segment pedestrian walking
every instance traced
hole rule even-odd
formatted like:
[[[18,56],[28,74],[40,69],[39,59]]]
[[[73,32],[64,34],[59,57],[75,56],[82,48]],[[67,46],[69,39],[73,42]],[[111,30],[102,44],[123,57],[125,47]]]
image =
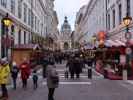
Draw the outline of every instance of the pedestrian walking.
[[[22,86],[25,90],[27,87],[27,81],[30,75],[30,66],[26,59],[25,59],[21,65],[20,64],[21,76],[22,82]]]
[[[42,74],[43,78],[46,78],[46,68],[48,64],[48,58],[46,56],[43,58],[42,69]]]
[[[33,84],[33,88],[36,89],[37,89],[38,85],[38,78],[37,71],[35,69],[32,74]]]
[[[74,66],[73,64],[74,68],[74,71],[76,75],[76,78],[80,78],[80,74],[82,71],[81,63],[79,57],[75,57],[74,62]]]
[[[7,58],[3,58],[2,60],[1,58],[0,72],[0,83],[1,87],[2,95],[0,98],[0,99],[5,100],[9,99],[8,98],[8,91],[6,86],[8,83],[10,71],[10,68],[8,63]]]
[[[66,67],[66,69],[70,69],[69,70],[71,79],[74,79],[74,71],[73,58],[71,56],[67,62]],[[65,75],[69,73],[67,72],[65,72]],[[68,70],[66,70],[66,71],[67,71]]]
[[[46,72],[47,74],[46,73],[47,77],[47,84],[49,93],[48,94],[48,100],[54,100],[54,96],[55,88],[57,88],[59,83],[59,79],[58,72],[56,70],[56,65],[55,67],[54,62],[49,62],[49,66],[48,64]]]
[[[13,62],[11,70],[11,74],[13,82],[13,89],[16,90],[16,85],[17,85],[16,81],[18,76],[19,70],[18,66],[17,66],[16,62]]]

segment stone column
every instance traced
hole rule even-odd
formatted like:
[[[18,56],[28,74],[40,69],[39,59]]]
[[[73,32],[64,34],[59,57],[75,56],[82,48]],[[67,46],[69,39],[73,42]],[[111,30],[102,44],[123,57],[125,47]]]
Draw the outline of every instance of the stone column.
[[[112,10],[114,9],[110,9],[109,13],[110,15],[110,30],[114,29],[113,28],[113,14]]]
[[[122,12],[123,10],[122,14],[122,18],[124,18],[126,16],[127,10],[127,6],[126,8],[127,4],[126,0],[122,0],[121,3],[122,1]],[[133,0],[131,0],[131,1],[132,1]]]
[[[119,12],[119,4],[117,3],[115,7],[115,13],[116,11],[115,15],[116,13],[115,17],[116,21],[115,20],[116,24],[117,28],[119,25],[119,15],[120,17]]]

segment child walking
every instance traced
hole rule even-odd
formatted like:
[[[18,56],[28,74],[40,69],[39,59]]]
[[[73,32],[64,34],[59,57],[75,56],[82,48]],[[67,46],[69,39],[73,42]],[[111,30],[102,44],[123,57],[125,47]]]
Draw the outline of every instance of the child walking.
[[[38,85],[38,77],[36,69],[35,71],[34,69],[32,78],[33,80],[33,88],[36,89],[37,89]]]

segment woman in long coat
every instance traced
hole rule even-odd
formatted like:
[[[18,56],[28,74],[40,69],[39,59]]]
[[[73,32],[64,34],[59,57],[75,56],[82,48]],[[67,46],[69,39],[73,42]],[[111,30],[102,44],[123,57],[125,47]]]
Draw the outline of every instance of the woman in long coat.
[[[27,79],[29,78],[30,74],[30,66],[28,62],[26,61],[25,61],[20,65],[21,77],[23,85],[23,88],[26,89],[27,87]]]
[[[53,98],[54,94],[55,88],[57,88],[59,83],[59,78],[58,74],[56,70],[56,66],[55,68],[54,62],[49,62],[49,63],[46,70],[47,84],[48,89],[49,91],[48,96],[48,100],[54,100],[54,96]]]

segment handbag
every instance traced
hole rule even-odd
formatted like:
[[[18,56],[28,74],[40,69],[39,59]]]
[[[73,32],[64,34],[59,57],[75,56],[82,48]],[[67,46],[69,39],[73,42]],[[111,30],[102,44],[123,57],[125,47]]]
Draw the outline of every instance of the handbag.
[[[53,76],[55,77],[51,77],[52,83],[54,84],[58,84],[59,82],[59,76]]]
[[[58,74],[56,70],[53,70],[51,77],[52,83],[54,84],[58,84],[59,82],[59,78]]]

